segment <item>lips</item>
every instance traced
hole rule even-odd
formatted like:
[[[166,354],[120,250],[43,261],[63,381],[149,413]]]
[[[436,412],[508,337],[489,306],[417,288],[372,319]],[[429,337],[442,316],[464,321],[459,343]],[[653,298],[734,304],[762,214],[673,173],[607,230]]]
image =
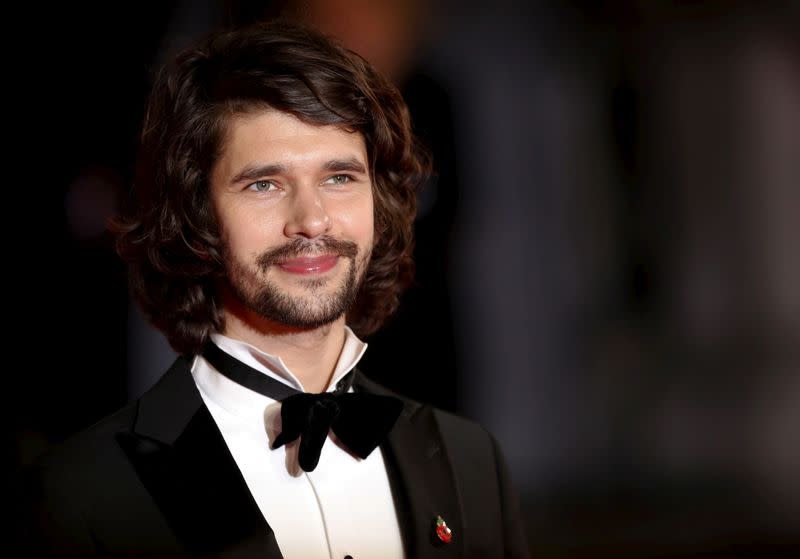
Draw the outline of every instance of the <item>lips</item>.
[[[326,272],[335,267],[339,257],[338,255],[324,255],[313,257],[303,257],[295,258],[283,261],[277,264],[279,268],[287,272],[295,274],[318,274]]]

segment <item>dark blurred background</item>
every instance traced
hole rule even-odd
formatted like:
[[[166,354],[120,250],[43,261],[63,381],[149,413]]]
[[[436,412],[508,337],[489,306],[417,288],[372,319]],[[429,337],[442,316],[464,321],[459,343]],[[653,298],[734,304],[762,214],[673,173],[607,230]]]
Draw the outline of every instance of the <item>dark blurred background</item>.
[[[5,88],[15,96],[5,120],[15,122],[6,178],[7,242],[8,317],[12,330],[6,370],[6,460],[17,469],[57,442],[146,391],[174,357],[161,336],[146,325],[127,295],[125,273],[104,227],[129,187],[140,119],[152,69],[191,39],[222,25],[285,16],[307,19],[367,58],[399,86],[411,108],[418,132],[436,157],[436,176],[421,194],[417,231],[418,280],[393,323],[371,342],[362,367],[371,377],[402,392],[480,421],[500,439],[522,498],[530,546],[535,557],[622,558],[679,557],[770,557],[800,553],[800,142],[800,1],[640,1],[290,0],[277,2],[175,0],[27,6],[36,12],[8,20],[25,37],[6,48]]]

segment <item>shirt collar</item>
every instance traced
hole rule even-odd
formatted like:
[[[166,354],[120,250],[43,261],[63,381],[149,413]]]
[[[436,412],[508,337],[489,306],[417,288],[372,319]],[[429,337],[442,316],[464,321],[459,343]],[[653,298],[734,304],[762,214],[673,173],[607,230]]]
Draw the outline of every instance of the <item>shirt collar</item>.
[[[232,338],[219,333],[212,333],[211,340],[222,350],[250,366],[302,392],[306,391],[301,382],[290,370],[279,356],[267,353],[243,341]],[[360,360],[367,348],[367,344],[359,339],[349,327],[345,326],[345,340],[328,387],[326,391],[332,391],[340,379],[354,368]]]

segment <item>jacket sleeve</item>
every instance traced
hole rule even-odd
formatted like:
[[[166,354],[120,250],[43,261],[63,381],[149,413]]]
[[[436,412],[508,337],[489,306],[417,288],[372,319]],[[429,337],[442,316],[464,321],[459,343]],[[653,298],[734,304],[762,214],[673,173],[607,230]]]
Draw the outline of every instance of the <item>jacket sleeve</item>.
[[[525,533],[518,495],[515,491],[507,464],[497,442],[493,436],[489,435],[492,443],[497,473],[500,500],[504,531],[505,557],[516,559],[529,559],[529,548]]]

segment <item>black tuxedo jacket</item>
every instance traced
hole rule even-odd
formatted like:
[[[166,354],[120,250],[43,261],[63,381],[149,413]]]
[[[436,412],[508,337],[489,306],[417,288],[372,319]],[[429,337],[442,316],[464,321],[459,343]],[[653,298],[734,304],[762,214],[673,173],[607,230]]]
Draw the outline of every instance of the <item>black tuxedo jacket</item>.
[[[52,450],[29,472],[26,499],[30,514],[26,523],[23,553],[27,556],[91,557],[185,557],[189,556],[269,559],[282,557],[273,532],[260,512],[193,381],[188,360],[180,357],[159,382],[137,401]],[[382,448],[397,509],[406,558],[522,558],[528,556],[518,505],[502,456],[494,439],[477,424],[403,398],[405,408]],[[443,516],[454,535],[450,544],[443,543],[435,535],[435,517]],[[392,393],[358,374],[355,389],[382,394]]]

